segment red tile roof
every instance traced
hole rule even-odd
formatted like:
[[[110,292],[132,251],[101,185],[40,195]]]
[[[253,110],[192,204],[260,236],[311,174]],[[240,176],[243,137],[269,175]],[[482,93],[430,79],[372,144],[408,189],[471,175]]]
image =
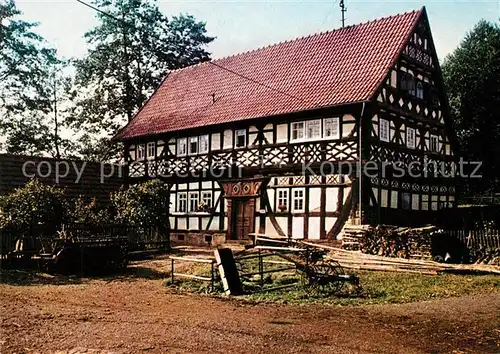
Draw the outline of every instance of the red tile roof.
[[[154,94],[128,125],[119,132],[114,139],[125,140],[141,136],[268,116],[367,100],[372,97],[405,44],[421,15],[425,12],[424,8],[419,10],[289,41],[228,57],[195,65],[171,72]],[[215,93],[215,104],[211,101]]]

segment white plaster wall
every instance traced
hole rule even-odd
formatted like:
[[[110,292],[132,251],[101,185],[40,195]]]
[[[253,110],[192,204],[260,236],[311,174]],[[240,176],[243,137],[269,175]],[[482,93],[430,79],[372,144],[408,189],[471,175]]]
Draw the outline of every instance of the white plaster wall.
[[[294,215],[292,223],[292,238],[296,238],[295,239],[304,237],[304,232],[303,234],[304,228],[304,218],[302,217],[295,217]]]
[[[189,230],[199,230],[199,225],[198,218],[196,217],[189,217]]]
[[[309,191],[310,195],[309,196],[309,211],[320,211],[321,201],[321,189],[319,188],[310,188]]]
[[[219,219],[221,219],[217,216],[214,216],[211,224],[209,229],[212,230],[219,230]]]
[[[232,149],[233,147],[233,131],[231,130],[225,130],[224,132],[223,145],[223,149]]]
[[[320,217],[309,217],[308,234],[308,238],[311,239],[320,239]]]
[[[330,188],[326,188],[326,211],[330,211],[331,212],[336,211],[338,198],[338,188],[332,188],[334,187]]]
[[[286,124],[281,124],[277,125],[277,143],[283,142],[287,142],[288,140],[288,125]]]

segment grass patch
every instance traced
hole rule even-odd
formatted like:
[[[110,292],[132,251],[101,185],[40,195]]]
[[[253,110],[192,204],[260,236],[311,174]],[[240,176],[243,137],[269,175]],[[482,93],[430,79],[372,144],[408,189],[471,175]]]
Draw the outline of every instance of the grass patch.
[[[404,303],[495,292],[500,290],[500,275],[460,275],[452,274],[428,275],[372,271],[358,271],[352,272],[360,278],[360,289],[347,283],[339,294],[311,294],[299,285],[286,289],[264,292],[257,292],[260,288],[260,278],[256,277],[253,281],[244,281],[243,286],[247,294],[236,298],[254,303],[279,303],[341,305],[354,305],[388,303]],[[268,288],[299,282],[300,276],[292,271],[265,275],[264,286]],[[175,288],[179,290],[197,293],[210,293],[210,286],[208,282],[187,281],[177,278]],[[210,272],[206,265],[196,265],[193,274],[209,276]],[[217,281],[214,296],[222,295],[222,289]],[[255,265],[251,264],[249,271],[256,270]]]

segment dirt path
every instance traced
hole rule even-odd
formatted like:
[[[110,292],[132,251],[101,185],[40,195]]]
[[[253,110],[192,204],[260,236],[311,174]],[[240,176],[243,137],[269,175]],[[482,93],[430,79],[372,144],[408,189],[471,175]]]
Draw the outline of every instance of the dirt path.
[[[379,305],[352,307],[253,305],[237,301],[223,300],[200,296],[176,295],[163,286],[160,279],[127,278],[119,280],[84,280],[79,283],[11,285],[0,284],[2,353],[84,353],[340,353],[366,353],[481,352],[487,353],[500,352],[500,293],[402,305]]]

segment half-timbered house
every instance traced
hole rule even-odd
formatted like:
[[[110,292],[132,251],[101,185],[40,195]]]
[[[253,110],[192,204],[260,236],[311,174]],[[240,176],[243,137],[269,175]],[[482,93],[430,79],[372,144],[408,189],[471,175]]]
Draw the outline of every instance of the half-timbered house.
[[[417,224],[431,221],[438,209],[454,204],[455,179],[450,172],[454,159],[453,139],[441,73],[426,13],[424,9],[289,41],[171,72],[151,98],[115,138],[124,142],[130,184],[153,178],[160,178],[171,187],[170,222],[175,241],[188,238],[210,241],[215,237],[226,239],[246,239],[251,232],[300,238],[322,239],[335,237],[345,223]]]

